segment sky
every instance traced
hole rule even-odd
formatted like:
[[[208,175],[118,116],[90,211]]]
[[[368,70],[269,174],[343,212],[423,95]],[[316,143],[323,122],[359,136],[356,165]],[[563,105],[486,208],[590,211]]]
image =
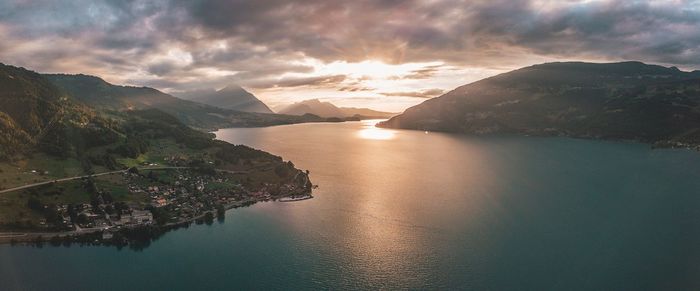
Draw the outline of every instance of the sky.
[[[343,106],[365,107],[397,112],[467,83],[524,66],[546,62],[571,60],[601,62],[634,60],[691,70],[700,68],[700,1],[690,0],[649,1],[541,0],[300,0],[294,1],[272,0],[75,0],[71,1],[29,0],[0,0],[0,62],[48,73],[81,73],[100,76],[111,83],[153,87],[177,96],[205,90],[219,89],[231,84],[241,85],[274,108],[293,102],[316,98]]]

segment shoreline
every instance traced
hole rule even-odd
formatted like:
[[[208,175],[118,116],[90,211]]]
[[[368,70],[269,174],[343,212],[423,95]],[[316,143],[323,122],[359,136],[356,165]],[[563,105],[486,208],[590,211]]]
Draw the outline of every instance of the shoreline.
[[[60,239],[61,244],[67,240],[73,243],[86,243],[98,246],[102,245],[107,246],[114,245],[110,239],[102,239],[91,241],[80,240],[97,234],[102,235],[106,230],[110,230],[111,228],[92,229],[87,232],[79,228],[78,230],[58,232],[24,232],[16,231],[0,232],[0,246],[4,245],[19,246],[29,246],[50,242],[56,238]],[[150,228],[163,234],[183,227],[188,227],[193,223],[199,224],[210,212],[216,220],[216,209],[202,213],[197,216],[175,222],[171,222],[163,225],[152,224],[129,228],[121,228],[112,233],[119,233],[130,230],[134,230]],[[298,199],[287,201],[280,201],[280,199],[291,197],[299,193],[290,193],[280,197],[259,199],[255,198],[251,198],[223,205],[225,212],[233,209],[250,206],[258,203],[271,201],[276,202],[293,202],[306,200],[314,198],[310,193],[306,193],[302,199]],[[131,245],[131,241],[126,244]]]
[[[498,132],[484,133],[480,133],[432,129],[428,129],[406,128],[386,126],[381,124],[381,122],[374,126],[384,129],[433,132],[437,133],[459,135],[473,137],[510,137],[524,137],[547,138],[566,138],[583,140],[622,143],[633,143],[650,146],[653,149],[679,149],[700,152],[700,144],[687,143],[678,141],[668,140],[648,141],[638,138],[614,138],[585,135],[580,135],[561,133],[559,134],[555,133],[547,134],[507,132],[497,133]]]

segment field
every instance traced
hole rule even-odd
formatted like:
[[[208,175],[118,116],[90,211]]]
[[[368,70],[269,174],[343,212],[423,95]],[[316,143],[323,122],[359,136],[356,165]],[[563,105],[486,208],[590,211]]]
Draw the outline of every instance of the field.
[[[0,194],[0,225],[6,225],[12,223],[20,222],[24,225],[30,224],[35,226],[40,224],[42,217],[41,213],[33,210],[28,207],[28,201],[30,197],[36,198],[43,204],[49,205],[53,204],[57,205],[90,203],[90,195],[86,187],[87,182],[83,180],[74,180],[45,185],[23,190],[14,191]],[[123,174],[119,173],[117,174],[105,175],[94,178],[95,184],[98,190],[110,194],[115,201],[120,201],[137,204],[143,204],[148,203],[149,197],[143,193],[128,193],[127,184]]]
[[[127,167],[140,167],[154,164],[154,166],[161,166],[166,163],[167,159],[174,157],[201,158],[207,160],[211,160],[208,150],[200,151],[191,149],[177,143],[172,139],[155,139],[150,142],[150,147],[148,152],[140,155],[135,158],[118,158],[117,161]]]
[[[72,159],[62,159],[42,154],[35,154],[32,158],[10,163],[4,162],[0,163],[0,189],[4,189],[40,182],[49,181],[57,179],[76,176],[83,175],[83,170],[79,161]]]

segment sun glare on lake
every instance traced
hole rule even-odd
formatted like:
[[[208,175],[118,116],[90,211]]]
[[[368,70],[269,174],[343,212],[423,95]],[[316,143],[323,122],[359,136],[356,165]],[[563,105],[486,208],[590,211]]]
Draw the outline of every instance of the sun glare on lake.
[[[394,138],[396,131],[387,129],[379,128],[374,125],[383,120],[362,120],[362,129],[358,132],[358,136],[363,139],[380,140],[389,140]]]

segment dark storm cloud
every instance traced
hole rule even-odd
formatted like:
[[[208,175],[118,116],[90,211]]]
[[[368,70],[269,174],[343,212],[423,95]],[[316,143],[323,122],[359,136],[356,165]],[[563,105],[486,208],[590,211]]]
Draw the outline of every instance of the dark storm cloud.
[[[343,1],[315,0],[271,0],[263,1],[221,0],[93,1],[9,0],[0,2],[0,59],[42,71],[66,71],[108,75],[140,74],[147,77],[130,76],[129,82],[140,84],[166,84],[174,90],[198,89],[205,85],[220,86],[233,81],[256,86],[324,86],[342,82],[341,78],[328,79],[324,76],[296,80],[279,78],[284,73],[313,73],[313,68],[303,63],[304,58],[313,58],[323,62],[377,59],[392,63],[427,61],[441,61],[454,66],[495,66],[521,64],[528,57],[612,60],[640,60],[691,68],[700,65],[700,1],[555,1],[495,0],[485,1],[438,0],[432,1],[365,0]],[[414,79],[431,78],[437,69],[426,68],[404,78]]]
[[[261,43],[277,51],[302,51],[311,56],[325,60],[379,58],[395,62],[443,59],[461,63],[478,62],[467,57],[497,57],[500,50],[520,49],[538,54],[562,56],[592,55],[604,58],[624,58],[666,62],[700,62],[698,48],[699,10],[697,1],[640,2],[636,1],[559,2],[553,1],[418,1],[272,1],[184,1],[179,4],[189,13],[191,24],[201,27],[213,37],[236,37],[254,43]]]

